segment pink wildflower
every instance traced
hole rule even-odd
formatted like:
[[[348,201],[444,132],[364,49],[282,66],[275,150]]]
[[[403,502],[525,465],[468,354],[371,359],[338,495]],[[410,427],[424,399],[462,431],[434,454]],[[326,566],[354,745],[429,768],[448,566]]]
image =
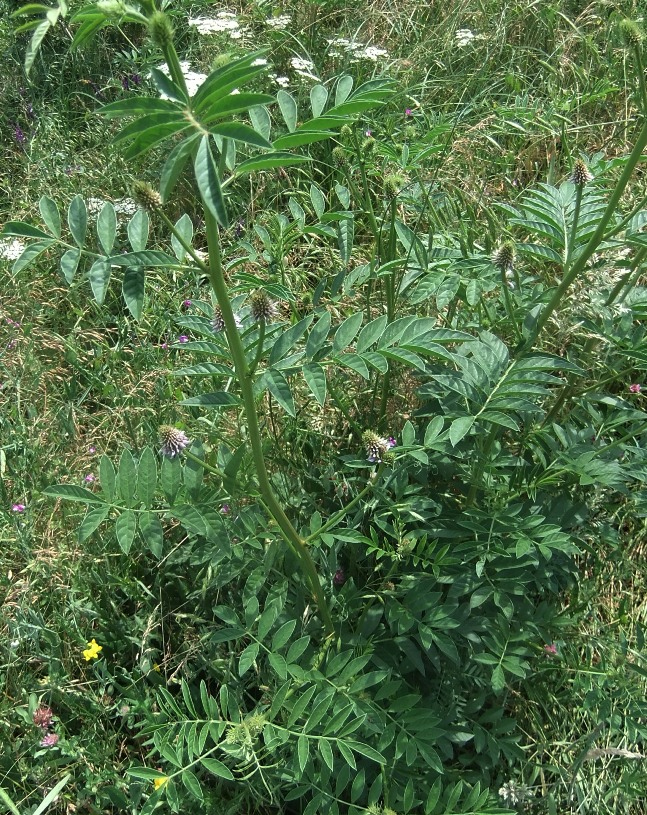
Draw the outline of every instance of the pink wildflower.
[[[637,384],[631,384],[629,387],[629,391],[634,394],[641,393],[642,387],[641,385],[636,383]]]
[[[544,653],[548,656],[553,656],[557,655],[557,647],[553,642],[552,644],[548,644],[544,645]]]
[[[12,511],[16,513],[23,513],[26,509],[26,505],[25,505],[21,503],[17,503],[12,505]]]
[[[41,746],[46,748],[55,746],[59,740],[59,736],[55,733],[49,733],[43,737],[40,743]]]

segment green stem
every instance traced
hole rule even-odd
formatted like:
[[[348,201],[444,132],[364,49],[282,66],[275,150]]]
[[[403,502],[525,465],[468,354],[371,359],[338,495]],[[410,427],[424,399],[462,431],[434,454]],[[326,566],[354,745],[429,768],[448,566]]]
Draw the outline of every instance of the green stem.
[[[184,238],[178,231],[175,226],[162,210],[158,208],[156,214],[165,224],[169,230],[176,238],[180,244],[203,272],[209,272],[208,266],[204,261],[199,258],[194,249]]]
[[[636,253],[633,266],[618,282],[609,295],[605,303],[606,307],[612,305],[622,292],[622,296],[619,298],[622,303],[638,280],[642,273],[642,263],[647,253],[647,249],[641,248]]]
[[[584,184],[576,185],[576,197],[570,234],[568,240],[568,244],[566,248],[566,255],[564,267],[565,273],[567,273],[575,244],[577,230],[582,197],[584,189]]]
[[[254,360],[249,369],[249,377],[253,376],[262,356],[264,344],[266,325],[265,321],[263,318],[259,324],[259,334],[257,342],[257,348]]]
[[[501,277],[504,303],[506,311],[514,332],[518,341],[520,341],[522,337],[520,330],[515,319],[512,301],[510,296],[509,283],[506,274],[506,268],[501,268]]]
[[[321,586],[316,568],[303,540],[289,520],[273,491],[266,468],[253,388],[253,380],[231,306],[223,273],[220,246],[220,239],[217,222],[208,208],[204,206],[205,223],[209,254],[209,277],[211,285],[221,310],[230,349],[242,397],[249,442],[263,502],[279,527],[285,540],[300,562],[303,571],[309,581],[325,626],[330,634],[334,631],[333,621]]]
[[[318,537],[336,525],[352,508],[358,504],[367,493],[373,489],[378,480],[384,467],[384,463],[381,463],[371,482],[343,508],[334,515],[321,527],[315,532],[304,539],[304,543],[310,543]]]
[[[604,238],[606,228],[615,211],[629,181],[636,165],[641,159],[644,150],[647,145],[647,120],[643,125],[633,149],[626,163],[622,173],[611,195],[594,233],[576,260],[565,274],[561,282],[539,316],[535,325],[524,342],[517,347],[515,356],[519,356],[530,351],[535,344],[552,314],[562,303],[566,292],[585,267],[586,263]]]

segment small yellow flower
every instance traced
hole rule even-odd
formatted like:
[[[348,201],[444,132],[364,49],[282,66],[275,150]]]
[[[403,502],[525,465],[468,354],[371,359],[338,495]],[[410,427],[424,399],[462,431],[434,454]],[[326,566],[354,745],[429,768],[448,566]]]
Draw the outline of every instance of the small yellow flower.
[[[156,790],[158,789],[165,784],[169,780],[168,777],[163,776],[165,777],[160,777],[153,779],[153,783]]]
[[[86,661],[98,658],[100,650],[102,652],[102,646],[98,645],[93,637],[92,641],[87,644],[87,649],[83,651],[83,655]]]

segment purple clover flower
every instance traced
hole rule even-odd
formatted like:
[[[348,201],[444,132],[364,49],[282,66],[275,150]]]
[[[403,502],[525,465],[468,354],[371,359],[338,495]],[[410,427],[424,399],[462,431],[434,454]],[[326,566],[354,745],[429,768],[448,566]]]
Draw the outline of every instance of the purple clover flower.
[[[40,746],[47,748],[55,746],[58,742],[59,738],[58,734],[54,733],[49,733],[40,741]]]

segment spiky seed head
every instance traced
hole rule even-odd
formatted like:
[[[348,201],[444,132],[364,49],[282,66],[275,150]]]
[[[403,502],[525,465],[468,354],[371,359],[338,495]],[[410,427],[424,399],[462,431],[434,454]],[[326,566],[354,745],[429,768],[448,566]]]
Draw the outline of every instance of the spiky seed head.
[[[168,425],[163,425],[159,427],[160,452],[164,457],[173,458],[177,455],[190,444],[190,440],[184,432],[178,429]]]
[[[151,185],[144,181],[136,180],[132,185],[132,191],[133,197],[138,204],[149,212],[154,213],[162,208],[162,202],[161,195]]]
[[[370,430],[366,430],[361,437],[366,450],[367,459],[372,463],[392,462],[394,458],[393,454],[388,451],[396,444],[395,439],[382,437]]]
[[[222,312],[220,306],[216,305],[213,310],[213,316],[211,322],[212,329],[217,333],[225,330],[225,324]]]
[[[372,153],[375,149],[376,145],[376,140],[372,137],[366,137],[362,143],[362,149],[364,153],[368,154]]]
[[[347,139],[352,137],[353,132],[350,126],[345,124],[346,125],[343,125],[340,131],[342,137]]]
[[[229,64],[233,59],[233,55],[229,53],[221,53],[214,58],[212,65],[213,70],[221,68]]]
[[[568,180],[573,184],[577,186],[583,186],[592,180],[594,176],[590,171],[586,163],[581,159],[577,159],[574,164],[571,174]]]
[[[257,322],[269,322],[277,313],[277,309],[276,304],[272,301],[264,290],[260,289],[253,292],[250,298],[250,309],[252,318]]]
[[[644,38],[644,33],[640,25],[633,20],[626,18],[620,22],[619,27],[621,34],[626,45],[630,47],[639,48]]]
[[[108,18],[120,18],[125,14],[127,10],[125,2],[122,0],[100,0],[97,4],[97,10],[104,14]]]
[[[173,38],[173,28],[169,17],[163,12],[159,11],[155,11],[151,16],[149,20],[149,31],[151,38],[156,45],[163,49],[167,48],[172,44]]]
[[[392,199],[397,197],[405,183],[403,177],[396,173],[390,173],[385,176],[383,184],[384,192],[387,198]]]
[[[348,158],[345,149],[341,146],[336,146],[332,151],[332,155],[333,163],[338,167],[346,167],[348,164]]]
[[[515,257],[515,246],[513,242],[509,240],[507,240],[493,253],[492,262],[496,267],[507,274],[507,273],[513,269]]]

